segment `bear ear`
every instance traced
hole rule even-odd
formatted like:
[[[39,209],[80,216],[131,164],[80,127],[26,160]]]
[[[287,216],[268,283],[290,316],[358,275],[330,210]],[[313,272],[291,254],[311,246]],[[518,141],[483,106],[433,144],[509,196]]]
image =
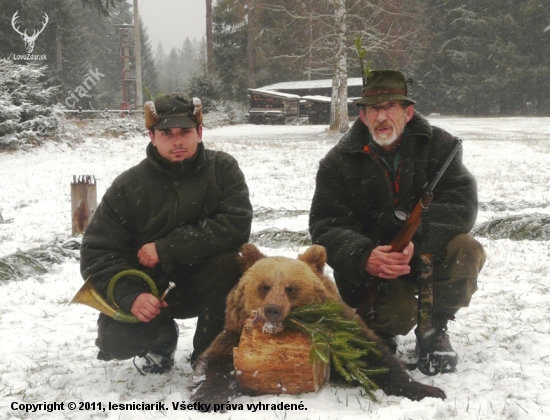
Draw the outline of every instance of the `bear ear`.
[[[256,246],[252,244],[244,244],[240,249],[241,256],[240,261],[241,268],[243,273],[247,271],[254,263],[261,259],[266,258],[266,256],[260,252]]]
[[[325,248],[319,245],[313,245],[305,251],[305,253],[299,255],[298,259],[306,263],[313,268],[316,273],[322,275],[324,267],[325,266],[327,257]]]

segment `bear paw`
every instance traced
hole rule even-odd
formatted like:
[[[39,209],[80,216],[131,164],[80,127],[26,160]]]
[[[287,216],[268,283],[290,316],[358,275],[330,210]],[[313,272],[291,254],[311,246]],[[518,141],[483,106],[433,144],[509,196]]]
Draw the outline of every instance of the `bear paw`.
[[[446,395],[444,391],[437,387],[427,385],[414,381],[410,381],[407,385],[403,386],[397,386],[392,389],[385,391],[386,393],[391,395],[402,396],[414,401],[419,401],[425,398],[430,397],[435,398],[446,399]]]

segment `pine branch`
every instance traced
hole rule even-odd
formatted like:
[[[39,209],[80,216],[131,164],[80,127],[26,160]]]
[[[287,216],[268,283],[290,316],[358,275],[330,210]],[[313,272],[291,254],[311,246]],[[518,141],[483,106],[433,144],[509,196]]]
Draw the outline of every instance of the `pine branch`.
[[[376,400],[373,391],[379,388],[369,377],[388,370],[384,368],[378,369],[369,369],[364,359],[369,353],[380,354],[374,343],[369,341],[361,335],[362,328],[357,321],[348,319],[343,316],[343,308],[338,302],[328,301],[321,304],[312,304],[293,310],[284,322],[285,327],[305,333],[309,336],[312,346],[310,354],[310,362],[317,360],[327,363],[331,360],[335,369],[339,372],[346,381],[350,382],[357,380],[372,400]]]

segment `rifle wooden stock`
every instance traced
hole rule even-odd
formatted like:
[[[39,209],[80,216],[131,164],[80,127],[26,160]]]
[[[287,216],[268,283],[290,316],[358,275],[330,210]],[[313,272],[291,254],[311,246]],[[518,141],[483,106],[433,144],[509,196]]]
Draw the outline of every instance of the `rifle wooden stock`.
[[[421,222],[423,210],[428,208],[433,198],[433,193],[429,192],[425,192],[400,230],[390,244],[392,247],[392,252],[402,252],[411,241]]]

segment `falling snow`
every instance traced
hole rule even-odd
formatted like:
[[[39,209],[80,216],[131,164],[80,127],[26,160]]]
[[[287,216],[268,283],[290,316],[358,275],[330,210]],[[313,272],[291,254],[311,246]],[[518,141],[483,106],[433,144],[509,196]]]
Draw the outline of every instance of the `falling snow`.
[[[469,308],[460,311],[448,330],[460,360],[457,373],[430,377],[412,371],[415,380],[445,389],[448,400],[427,399],[417,402],[377,392],[377,404],[362,396],[360,388],[328,386],[316,393],[293,396],[239,397],[233,402],[244,405],[245,409],[215,415],[221,419],[355,419],[362,415],[371,419],[550,419],[550,241],[540,241],[479,238],[489,257],[479,279],[479,288]],[[78,260],[69,256],[50,267],[49,273],[2,282],[0,292],[4,302],[0,309],[2,348],[0,355],[0,418],[95,419],[154,419],[207,418],[196,411],[172,411],[172,402],[189,402],[192,373],[188,360],[196,319],[178,321],[180,336],[175,369],[167,375],[140,376],[130,361],[97,361],[95,344],[97,312],[83,305],[66,306],[82,284]],[[49,144],[39,148],[0,155],[0,237],[0,257],[70,237],[70,184],[73,175],[95,175],[100,199],[116,175],[143,159],[147,140],[144,136],[127,140],[91,138],[77,145]],[[253,206],[261,216],[253,222],[254,233],[266,229],[307,230],[307,218],[318,162],[339,138],[321,126],[261,126],[243,125],[204,130],[206,147],[227,151],[237,158],[249,184]],[[464,139],[464,162],[478,180],[480,207],[478,223],[509,215],[550,214],[550,118],[520,118],[484,119],[438,117],[430,120]],[[11,409],[11,403],[71,402],[152,404],[164,402],[169,411],[64,411],[27,413]],[[247,404],[303,403],[307,411],[247,411]],[[261,247],[266,254],[294,257],[303,247],[290,243],[279,248]],[[399,353],[414,349],[414,334],[400,338]]]

